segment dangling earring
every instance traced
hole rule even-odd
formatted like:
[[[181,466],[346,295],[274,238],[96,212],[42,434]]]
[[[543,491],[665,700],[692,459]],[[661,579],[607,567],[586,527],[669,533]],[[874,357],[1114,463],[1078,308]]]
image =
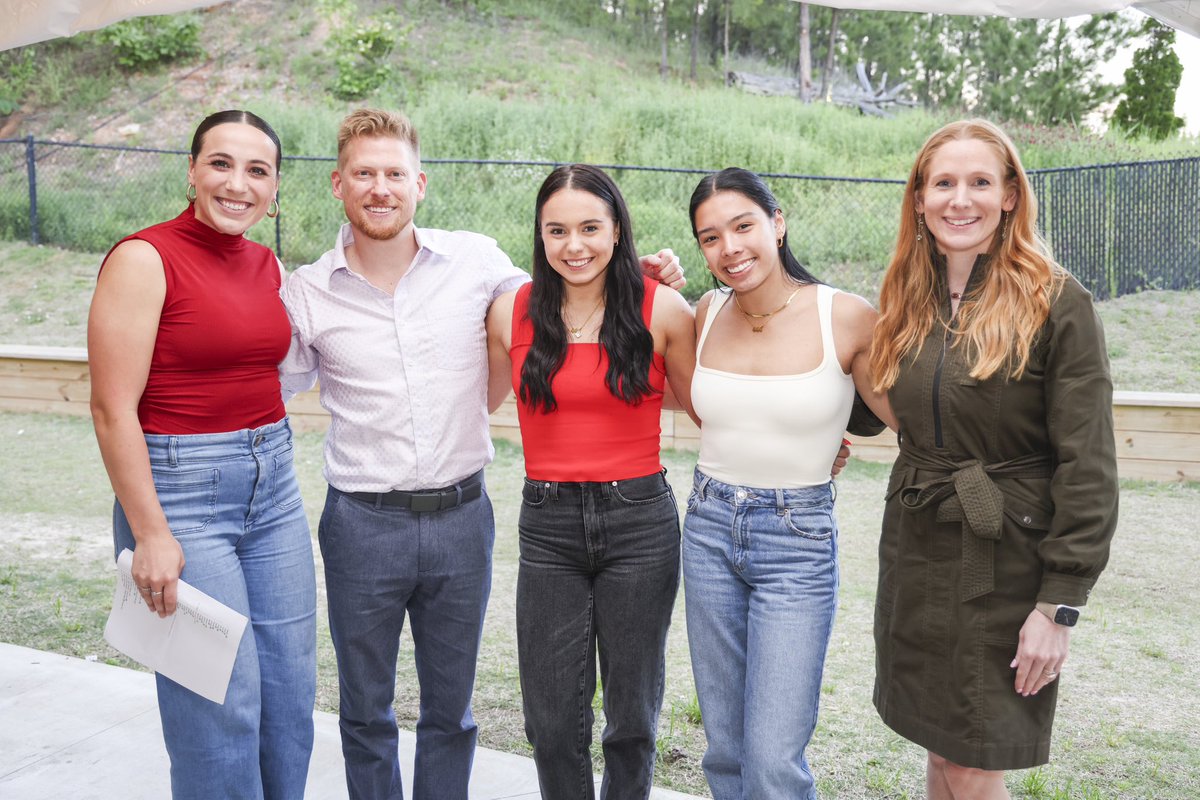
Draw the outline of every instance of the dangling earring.
[[[783,247],[783,236],[780,236],[777,240],[777,249],[782,249]]]
[[[185,192],[185,197],[188,202],[193,203],[196,199],[197,195],[195,186],[189,183],[187,188]]]
[[[280,211],[280,206],[277,197],[274,197],[266,213],[266,217],[273,218],[277,217]],[[272,206],[274,210],[272,213]]]
[[[918,230],[916,236],[916,241],[921,242],[923,238],[924,225],[923,214],[918,214]]]
[[[1002,217],[1002,229],[1000,238],[1002,242],[1006,237],[1007,227],[1009,215],[1009,212],[1003,212]]]

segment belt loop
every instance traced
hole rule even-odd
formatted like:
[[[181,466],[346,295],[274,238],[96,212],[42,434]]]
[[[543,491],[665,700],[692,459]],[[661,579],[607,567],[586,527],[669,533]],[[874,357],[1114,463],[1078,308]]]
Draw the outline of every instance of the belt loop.
[[[556,502],[559,498],[558,494],[559,488],[559,482],[555,481],[549,482],[549,493],[552,499]]]
[[[383,498],[385,493],[377,492],[375,497],[374,508],[376,511],[380,511],[382,507],[383,502]]]
[[[463,491],[461,483],[455,484],[454,488],[456,499],[455,507],[461,506],[463,501],[462,499]]]
[[[178,466],[178,436],[170,436],[168,439],[168,462],[171,467],[175,467]]]
[[[701,473],[701,477],[696,487],[698,501],[705,501],[707,498],[706,492],[707,486],[711,478],[707,474]]]
[[[775,490],[776,509],[777,515],[782,516],[785,514],[787,509],[785,493],[784,489],[776,488]]]
[[[836,481],[831,480],[828,485],[829,485],[830,495],[830,501],[831,505],[836,503],[837,495],[838,494]]]

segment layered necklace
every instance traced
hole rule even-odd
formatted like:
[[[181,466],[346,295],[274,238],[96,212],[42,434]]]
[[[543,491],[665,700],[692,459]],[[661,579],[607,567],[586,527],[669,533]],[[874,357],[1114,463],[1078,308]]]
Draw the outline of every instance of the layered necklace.
[[[796,288],[782,305],[773,311],[765,313],[754,313],[746,311],[742,308],[738,299],[738,295],[734,291],[734,301],[738,310],[744,317],[750,326],[753,333],[761,333],[772,316],[781,312],[788,307],[794,298],[801,290],[803,286]],[[754,320],[763,320],[757,325]]]
[[[565,306],[562,309],[562,316],[566,327],[569,333],[576,339],[580,339],[586,327],[596,313],[603,305],[604,298],[603,294],[595,306],[580,325],[573,327]]]

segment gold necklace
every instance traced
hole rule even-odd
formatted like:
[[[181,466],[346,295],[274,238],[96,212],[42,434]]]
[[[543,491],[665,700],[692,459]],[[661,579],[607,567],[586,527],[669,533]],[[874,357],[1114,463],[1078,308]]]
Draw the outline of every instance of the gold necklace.
[[[743,314],[747,322],[751,327],[752,332],[757,333],[761,333],[769,320],[769,318],[787,308],[795,297],[804,286],[800,286],[793,291],[782,305],[773,311],[766,313],[755,313],[745,311],[741,306],[736,292],[734,292],[734,301],[740,313]],[[764,320],[761,324],[755,325],[751,318]]]
[[[565,306],[562,310],[562,314],[565,325],[572,336],[577,339],[581,338],[585,328],[595,314],[603,304],[603,295],[596,305],[581,324],[577,327],[572,326],[568,315]]]

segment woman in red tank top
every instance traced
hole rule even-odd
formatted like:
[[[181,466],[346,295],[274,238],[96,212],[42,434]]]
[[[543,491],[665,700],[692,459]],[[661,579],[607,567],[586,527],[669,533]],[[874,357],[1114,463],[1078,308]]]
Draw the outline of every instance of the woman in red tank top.
[[[573,165],[554,169],[537,194],[532,283],[495,300],[488,315],[491,408],[497,408],[511,386],[516,390],[527,472],[519,523],[521,553],[517,593],[518,654],[527,734],[533,746],[542,798],[591,798],[593,794],[590,748],[598,653],[606,724],[602,739],[605,756],[604,795],[609,798],[646,798],[652,785],[658,712],[662,702],[666,637],[679,581],[679,527],[676,503],[659,461],[661,410],[666,380],[689,414],[695,344],[692,311],[680,294],[644,278],[638,265],[628,210],[614,182],[596,167]]]
[[[115,493],[114,550],[133,550],[132,577],[148,610],[164,617],[175,613],[180,579],[249,617],[222,705],[202,697],[160,674],[157,679],[160,716],[170,762],[173,798],[295,798],[303,796],[313,735],[312,712],[315,693],[315,579],[310,535],[293,468],[291,434],[282,404],[277,369],[290,344],[290,325],[279,295],[282,273],[274,253],[242,235],[265,216],[278,214],[280,139],[264,120],[246,111],[223,111],[205,118],[193,136],[187,176],[188,208],[176,218],[130,236],[112,249],[102,266],[89,317],[88,339],[92,413],[99,447]]]

